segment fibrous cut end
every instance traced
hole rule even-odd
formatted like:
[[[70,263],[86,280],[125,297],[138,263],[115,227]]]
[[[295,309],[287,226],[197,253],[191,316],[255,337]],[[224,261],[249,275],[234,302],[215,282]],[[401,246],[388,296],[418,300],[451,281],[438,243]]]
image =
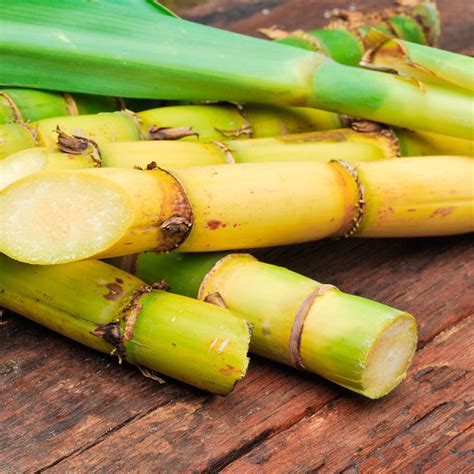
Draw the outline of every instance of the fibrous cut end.
[[[406,372],[416,350],[417,338],[416,322],[411,315],[404,313],[387,326],[379,335],[372,348],[367,361],[363,384],[364,388],[363,393],[367,396],[374,399],[382,397],[388,393],[394,388],[405,378]]]
[[[85,173],[70,171],[43,173],[27,177],[7,187],[0,196],[0,251],[15,259],[32,264],[51,264],[71,262],[91,257],[99,253],[121,237],[130,219],[127,196],[119,187],[98,177]]]

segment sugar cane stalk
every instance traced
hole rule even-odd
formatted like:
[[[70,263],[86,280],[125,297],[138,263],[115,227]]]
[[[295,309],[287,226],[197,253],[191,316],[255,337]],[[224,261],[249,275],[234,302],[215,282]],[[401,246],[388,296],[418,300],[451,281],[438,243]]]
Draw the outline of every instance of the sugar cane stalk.
[[[198,167],[174,170],[172,174],[160,169],[145,171],[131,169],[109,168],[47,172],[26,177],[8,186],[0,195],[1,251],[18,260],[38,264],[64,263],[87,258],[102,258],[129,254],[145,250],[169,251],[178,248],[192,252],[252,248],[303,242],[328,237],[348,236],[369,237],[396,237],[450,235],[474,231],[472,179],[474,160],[467,157],[417,157],[411,158],[361,162],[354,165],[344,162],[257,163]]]
[[[100,261],[88,261],[56,266],[32,266],[12,260],[0,254],[0,304],[5,307],[76,341],[101,352],[116,354],[119,358],[144,368],[164,374],[208,391],[223,395],[228,394],[245,374],[248,364],[247,353],[250,340],[249,326],[245,320],[236,317],[229,311],[157,289],[160,285],[148,285],[136,277]]]
[[[340,10],[333,11],[333,19],[325,28],[306,31],[298,30],[290,32],[273,27],[260,29],[259,32],[264,36],[277,42],[319,52],[328,56],[340,63],[352,66],[358,66],[366,49],[365,38],[369,31],[373,29],[398,38],[418,44],[434,46],[439,35],[440,27],[439,13],[435,2],[422,0],[408,5],[400,5],[395,8],[385,9],[381,11],[365,13]]]
[[[0,137],[2,141],[0,151],[0,160],[12,153],[35,145],[40,146],[55,147],[59,140],[60,149],[67,150],[70,144],[62,144],[58,132],[78,138],[86,138],[95,147],[111,142],[146,139],[157,140],[216,141],[262,137],[316,130],[327,130],[341,127],[343,120],[336,114],[309,108],[295,107],[250,105],[245,107],[230,105],[183,105],[157,108],[137,113],[127,111],[89,115],[52,117],[27,124],[20,123],[0,125]],[[87,146],[83,140],[82,145]]]
[[[118,98],[102,96],[96,96],[85,94],[74,94],[18,88],[5,88],[0,91],[0,124],[9,123],[30,123],[46,118],[71,115],[83,115],[117,111],[123,109],[139,111],[158,106],[157,101]]]
[[[311,161],[328,162],[335,159],[351,162],[366,161],[403,156],[459,155],[474,156],[474,141],[423,132],[418,132],[400,129],[390,130],[375,123],[353,122],[354,129],[343,129],[319,132],[314,132],[276,137],[244,140],[215,141],[208,143],[190,143],[182,140],[176,141],[165,140],[159,141],[115,142],[89,146],[86,140],[67,137],[62,133],[59,148],[66,144],[65,153],[51,149],[35,147],[20,151],[0,161],[0,190],[18,179],[41,171],[101,167],[138,167],[143,169],[156,166],[175,169],[185,167],[226,164],[286,161]]]
[[[406,313],[373,301],[341,292],[332,285],[323,284],[283,268],[260,262],[249,254],[227,254],[223,253],[193,254],[147,252],[115,260],[114,264],[122,265],[147,282],[166,280],[173,292],[227,307],[253,324],[251,351],[264,357],[318,374],[336,383],[370,398],[378,398],[387,394],[403,380],[416,347],[417,334],[415,318]]]
[[[10,85],[106,95],[179,100],[224,100],[241,103],[254,102],[308,106],[408,128],[468,138],[472,135],[472,95],[460,90],[429,83],[422,91],[417,84],[392,75],[338,64],[317,53],[223,31],[162,15],[151,15],[150,4],[142,0],[130,0],[126,6],[111,0],[96,2],[65,0],[33,1],[20,0],[9,4],[1,19],[0,59],[3,65],[2,81]],[[103,20],[108,17],[108,28],[104,31]],[[88,74],[87,82],[82,78],[85,69]],[[97,44],[101,44],[101,51],[97,51]],[[49,73],[53,67],[57,74]]]

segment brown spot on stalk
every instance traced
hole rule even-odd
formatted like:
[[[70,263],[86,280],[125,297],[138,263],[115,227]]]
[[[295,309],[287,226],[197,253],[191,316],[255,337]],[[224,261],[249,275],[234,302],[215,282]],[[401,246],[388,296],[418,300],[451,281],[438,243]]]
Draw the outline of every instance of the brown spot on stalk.
[[[445,217],[452,213],[455,209],[455,207],[449,207],[445,208],[438,208],[432,213],[430,217],[441,216],[441,217]]]
[[[226,223],[225,225],[222,221],[216,220],[209,220],[206,224],[205,226],[211,230],[215,230],[221,227],[224,228],[228,225]]]
[[[239,374],[240,372],[240,370],[228,364],[227,363],[226,368],[223,368],[219,369],[219,372],[224,375],[227,376],[232,376],[235,374]]]
[[[321,285],[307,296],[296,312],[290,332],[289,347],[290,358],[293,366],[301,370],[306,370],[300,354],[301,340],[306,318],[312,306],[317,298],[336,288],[332,285]]]
[[[113,301],[117,300],[123,293],[123,289],[120,285],[119,283],[110,283],[106,285],[105,285],[108,290],[109,288],[109,292],[103,297],[106,299]]]
[[[199,133],[192,131],[192,127],[188,126],[176,127],[163,127],[152,125],[148,131],[148,136],[150,140],[176,140],[187,137],[192,136],[199,137]]]

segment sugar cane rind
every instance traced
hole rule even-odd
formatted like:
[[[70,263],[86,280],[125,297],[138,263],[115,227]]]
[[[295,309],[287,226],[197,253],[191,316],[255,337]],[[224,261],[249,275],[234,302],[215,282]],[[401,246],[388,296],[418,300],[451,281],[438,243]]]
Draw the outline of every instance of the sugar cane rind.
[[[248,363],[247,352],[250,339],[249,327],[246,321],[233,316],[229,311],[202,303],[195,300],[156,289],[160,285],[147,285],[142,280],[103,262],[92,260],[57,266],[34,266],[20,263],[0,254],[0,301],[1,305],[57,332],[96,350],[117,355],[120,361],[124,360],[143,368],[146,375],[155,371],[211,392],[224,395],[232,391],[237,381],[245,375]]]
[[[417,338],[416,322],[411,315],[379,303],[344,293],[331,285],[323,284],[283,268],[260,262],[248,254],[211,253],[207,254],[182,254],[175,252],[164,255],[146,251],[136,256],[134,272],[146,281],[162,279],[168,283],[172,291],[226,307],[250,321],[254,328],[252,336],[251,351],[264,357],[304,370],[318,374],[338,384],[370,398],[380,398],[388,393],[403,380],[415,350]]]
[[[474,203],[472,181],[474,159],[467,157],[447,157],[443,156],[380,160],[351,164],[338,161],[329,163],[307,162],[258,163],[197,167],[174,170],[172,175],[160,169],[145,171],[131,169],[107,168],[45,172],[23,178],[4,189],[0,195],[0,219],[3,224],[0,234],[0,250],[17,260],[39,264],[58,264],[88,258],[102,258],[124,255],[146,250],[169,251],[179,247],[181,251],[195,252],[264,247],[310,241],[327,237],[407,237],[463,234],[474,231],[472,216]]]

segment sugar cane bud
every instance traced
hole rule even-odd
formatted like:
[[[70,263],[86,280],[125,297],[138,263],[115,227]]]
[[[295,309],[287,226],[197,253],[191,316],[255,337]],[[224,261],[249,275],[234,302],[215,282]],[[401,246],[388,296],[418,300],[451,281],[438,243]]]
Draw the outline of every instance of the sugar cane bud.
[[[244,106],[228,104],[226,105],[183,105],[157,108],[141,112],[137,114],[146,138],[151,139],[156,139],[156,130],[186,126],[189,127],[189,136],[183,140],[205,142],[212,141],[266,137],[317,130],[327,130],[341,127],[341,120],[337,114],[303,107],[266,106],[248,105]]]
[[[367,68],[395,73],[408,78],[414,78],[420,81],[443,83],[464,88],[470,91],[474,91],[474,59],[463,55],[391,38],[391,37],[373,29],[366,38],[367,50],[361,61],[361,65]]]
[[[357,163],[338,162],[256,163],[199,167],[174,170],[172,175],[160,169],[145,171],[115,168],[47,172],[23,178],[4,189],[0,196],[0,221],[4,223],[0,237],[0,248],[6,254],[21,261],[40,264],[54,264],[94,257],[103,258],[153,249],[168,251],[179,247],[183,251],[192,252],[264,247],[309,241],[331,236],[374,236],[394,237],[447,235],[474,232],[472,179],[474,160],[467,157],[421,157]]]
[[[136,255],[132,269],[144,281],[164,280],[170,285],[171,291],[193,297],[225,307],[251,322],[253,329],[251,351],[264,357],[318,374],[338,384],[371,398],[378,398],[388,393],[403,380],[415,350],[417,338],[416,323],[413,317],[409,314],[370,300],[344,293],[331,285],[323,284],[283,268],[263,263],[249,255],[217,253],[203,254],[182,254],[174,252],[162,256],[152,251]]]
[[[42,267],[23,264],[0,254],[0,304],[5,307],[87,346],[102,352],[116,354],[120,360],[125,360],[140,367],[150,369],[211,392],[223,395],[228,394],[245,374],[248,363],[247,354],[250,336],[247,322],[232,315],[230,311],[156,289],[160,285],[146,285],[142,280],[103,262],[92,260],[63,265]]]
[[[105,143],[123,141],[140,140],[141,137],[136,120],[132,114],[127,112],[103,113],[102,114],[58,117],[41,120],[32,125],[37,129],[38,139],[38,143],[42,146],[53,148],[57,146],[62,150],[67,152],[71,152],[72,143],[61,143],[61,134],[71,139],[75,138],[78,143],[78,152],[84,152],[84,144],[87,140],[99,146]]]

